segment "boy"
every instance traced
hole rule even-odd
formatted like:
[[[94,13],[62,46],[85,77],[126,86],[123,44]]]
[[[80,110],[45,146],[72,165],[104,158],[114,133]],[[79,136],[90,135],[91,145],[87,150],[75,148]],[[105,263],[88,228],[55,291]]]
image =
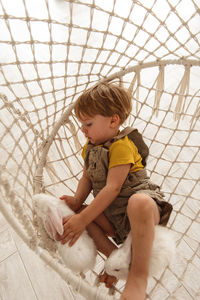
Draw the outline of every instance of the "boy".
[[[146,146],[137,131],[129,128],[121,131],[118,130],[131,112],[131,97],[125,89],[115,84],[109,83],[100,83],[86,91],[77,99],[75,106],[75,114],[82,125],[81,129],[87,138],[87,142],[83,149],[82,155],[85,161],[82,178],[80,180],[74,197],[65,195],[61,197],[77,214],[68,217],[63,220],[64,228],[64,234],[58,238],[63,244],[70,241],[70,246],[74,244],[85,228],[93,239],[99,251],[108,257],[116,247],[107,236],[112,237],[118,245],[122,243],[131,229],[132,237],[132,260],[128,278],[120,300],[144,300],[147,284],[149,263],[154,237],[154,228],[156,224],[166,225],[172,209],[171,205],[165,202],[158,186],[149,181],[145,171],[146,157],[145,151]],[[116,279],[104,273],[102,279],[107,286],[111,286]],[[95,198],[89,206],[83,206],[84,201],[92,190]],[[129,138],[135,132],[135,137]]]

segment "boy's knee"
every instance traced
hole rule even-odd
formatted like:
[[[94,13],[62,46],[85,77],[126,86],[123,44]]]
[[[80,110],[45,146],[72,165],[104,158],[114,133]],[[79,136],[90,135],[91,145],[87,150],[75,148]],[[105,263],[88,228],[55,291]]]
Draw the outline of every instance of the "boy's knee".
[[[138,217],[142,220],[141,221],[154,215],[154,212],[156,204],[155,203],[153,199],[149,196],[146,194],[139,193],[132,195],[129,199],[128,204],[127,211],[129,218],[134,218]]]

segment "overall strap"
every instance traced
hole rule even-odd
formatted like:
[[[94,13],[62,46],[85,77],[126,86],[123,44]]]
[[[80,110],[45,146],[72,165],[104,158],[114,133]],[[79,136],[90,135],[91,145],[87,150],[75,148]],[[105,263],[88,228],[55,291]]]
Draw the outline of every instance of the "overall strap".
[[[149,149],[147,145],[145,143],[142,136],[138,131],[138,130],[131,127],[126,127],[115,137],[111,140],[105,143],[104,146],[104,147],[109,148],[113,142],[114,142],[126,136],[128,136],[129,139],[133,141],[133,142],[136,146],[138,150],[138,151],[142,158],[142,162],[143,166],[146,166],[146,161],[149,154]]]
[[[116,136],[110,140],[105,143],[104,144],[103,146],[107,148],[109,148],[113,142],[114,142],[130,134],[133,130],[138,130],[131,127],[127,127],[125,128]]]

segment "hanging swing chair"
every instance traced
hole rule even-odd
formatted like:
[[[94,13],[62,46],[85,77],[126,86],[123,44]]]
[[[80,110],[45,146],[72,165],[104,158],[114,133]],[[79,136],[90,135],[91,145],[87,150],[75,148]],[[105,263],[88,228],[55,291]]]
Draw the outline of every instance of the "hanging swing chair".
[[[32,200],[34,194],[44,192],[58,197],[64,194],[74,195],[83,165],[81,150],[85,140],[73,111],[74,102],[82,92],[100,81],[122,84],[132,93],[133,109],[125,125],[137,128],[142,134],[150,150],[147,166],[147,170],[152,180],[160,185],[168,202],[173,205],[173,210],[167,227],[173,231],[176,240],[177,256],[173,264],[161,271],[158,277],[148,279],[147,299],[153,300],[176,299],[200,299],[200,247],[200,208],[200,186],[199,182],[200,166],[200,84],[200,3],[196,0],[151,0],[147,1],[115,0],[14,0],[0,0],[0,154],[0,205],[1,211],[7,220],[24,242],[68,283],[75,291],[87,299],[119,299],[125,283],[120,281],[116,284],[113,295],[102,285],[97,284],[98,275],[104,264],[104,257],[98,254],[95,267],[81,276],[75,274],[61,263],[55,245],[38,224]],[[88,204],[92,199],[91,195],[87,198]]]

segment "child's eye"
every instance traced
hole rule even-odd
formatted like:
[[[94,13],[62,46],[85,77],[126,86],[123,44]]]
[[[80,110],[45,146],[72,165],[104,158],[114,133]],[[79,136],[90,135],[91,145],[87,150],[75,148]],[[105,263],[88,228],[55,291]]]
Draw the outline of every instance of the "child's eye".
[[[86,126],[89,127],[93,124],[91,123],[87,123]]]

